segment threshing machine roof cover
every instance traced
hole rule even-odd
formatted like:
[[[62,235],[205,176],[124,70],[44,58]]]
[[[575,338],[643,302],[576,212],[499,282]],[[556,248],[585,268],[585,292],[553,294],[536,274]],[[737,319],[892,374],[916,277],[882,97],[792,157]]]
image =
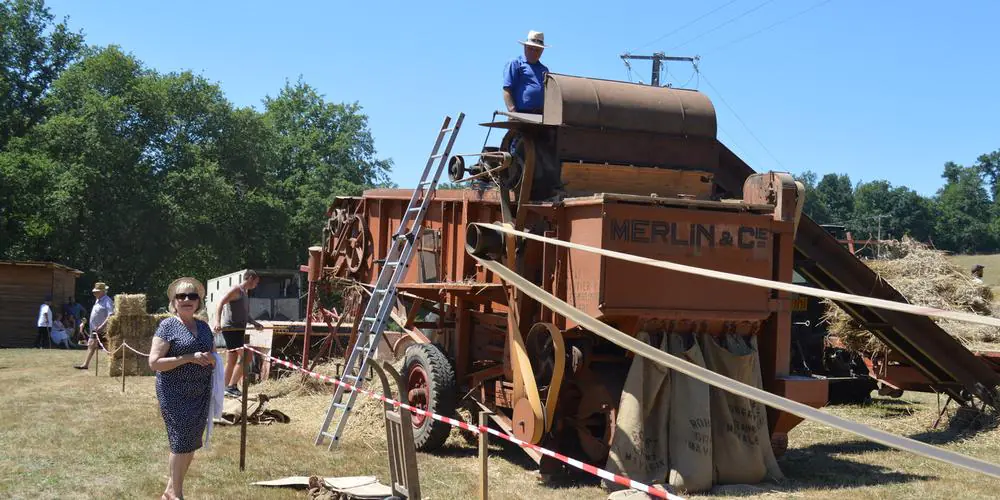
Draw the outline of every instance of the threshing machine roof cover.
[[[543,120],[544,125],[584,127],[712,138],[716,138],[717,126],[715,108],[707,96],[697,91],[645,85],[549,73],[546,78]]]

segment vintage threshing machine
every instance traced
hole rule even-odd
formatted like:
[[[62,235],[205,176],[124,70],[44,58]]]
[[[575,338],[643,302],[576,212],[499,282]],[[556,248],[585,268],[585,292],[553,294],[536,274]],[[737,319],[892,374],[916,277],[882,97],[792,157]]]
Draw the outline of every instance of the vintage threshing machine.
[[[398,288],[406,309],[404,334],[387,335],[383,351],[406,358],[403,374],[410,403],[448,416],[461,405],[494,410],[497,423],[518,437],[599,465],[606,459],[616,423],[616,413],[633,355],[505,285],[473,257],[497,259],[552,295],[626,333],[756,336],[763,389],[818,408],[828,402],[825,379],[789,375],[791,298],[782,292],[660,269],[522,238],[509,238],[475,223],[506,223],[517,229],[561,240],[699,267],[784,282],[792,281],[795,236],[803,199],[802,187],[784,173],[753,174],[740,181],[740,190],[726,189],[717,180],[724,148],[716,139],[716,116],[709,98],[698,92],[552,74],[547,77],[543,115],[500,113],[508,118],[483,125],[503,131],[499,147],[485,147],[480,154],[453,156],[448,167],[452,181],[471,173],[479,178],[464,190],[437,190],[425,216],[423,233],[407,276]],[[376,280],[390,241],[411,197],[411,191],[376,189],[357,197],[339,197],[331,207],[322,253],[326,277],[371,284]],[[422,450],[441,446],[450,431],[444,423],[414,415],[415,439]],[[786,433],[802,419],[773,410],[768,415],[769,434],[779,454],[786,444]],[[528,356],[519,357],[514,345],[522,345]]]

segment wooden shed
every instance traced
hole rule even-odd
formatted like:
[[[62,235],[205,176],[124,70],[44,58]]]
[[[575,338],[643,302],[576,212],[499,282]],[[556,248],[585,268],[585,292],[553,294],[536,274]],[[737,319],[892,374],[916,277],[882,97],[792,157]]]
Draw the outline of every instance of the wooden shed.
[[[0,261],[0,347],[32,347],[36,336],[38,311],[46,295],[52,295],[52,310],[58,314],[68,296],[80,301],[76,296],[76,280],[83,272],[58,263],[31,261]]]

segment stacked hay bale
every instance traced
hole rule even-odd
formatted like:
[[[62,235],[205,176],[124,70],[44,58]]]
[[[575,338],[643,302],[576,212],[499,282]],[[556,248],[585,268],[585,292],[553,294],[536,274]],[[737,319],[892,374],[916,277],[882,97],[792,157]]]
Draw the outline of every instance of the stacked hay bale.
[[[129,349],[117,350],[124,343],[145,354],[150,351],[153,336],[160,321],[170,315],[164,314],[151,315],[147,313],[147,302],[145,294],[117,294],[115,298],[115,313],[110,317],[107,330],[107,348],[114,353],[108,363],[109,375],[113,377],[121,376],[123,367],[126,375],[153,375],[154,373],[148,366],[148,358],[137,354]],[[122,361],[123,355],[125,361],[123,366]]]
[[[867,265],[905,297],[912,304],[948,310],[995,316],[1000,312],[996,307],[992,291],[988,286],[974,281],[967,271],[949,262],[944,252],[932,249],[907,237],[900,241],[891,242],[883,250],[884,258],[865,261]],[[839,337],[848,349],[865,353],[875,353],[885,351],[886,347],[870,332],[864,329],[844,311],[827,299],[824,318],[830,334]],[[970,348],[978,349],[989,348],[988,344],[1000,343],[1000,329],[984,325],[932,318],[944,330]]]

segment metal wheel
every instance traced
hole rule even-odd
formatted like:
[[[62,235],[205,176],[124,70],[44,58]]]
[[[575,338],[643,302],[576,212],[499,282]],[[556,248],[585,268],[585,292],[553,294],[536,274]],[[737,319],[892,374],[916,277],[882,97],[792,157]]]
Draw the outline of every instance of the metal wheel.
[[[463,179],[466,169],[464,157],[459,156],[454,156],[449,160],[448,167],[448,171],[449,179],[453,182],[457,182]]]
[[[333,252],[334,239],[343,226],[347,219],[346,213],[344,209],[335,209],[333,214],[329,217],[323,229],[322,236],[322,245],[324,254],[328,255]]]
[[[346,238],[346,243],[343,248],[348,271],[352,274],[357,273],[360,269],[367,255],[367,247],[368,245],[366,228],[363,219],[359,216],[353,215],[347,218],[346,224],[348,225],[347,233],[343,236]]]
[[[516,190],[521,184],[523,175],[526,169],[526,162],[533,161],[534,155],[528,153],[529,149],[533,153],[535,145],[532,139],[515,131],[511,130],[503,139],[501,143],[500,150],[511,154],[511,163],[509,167],[497,173],[498,179],[502,186],[511,190]]]

